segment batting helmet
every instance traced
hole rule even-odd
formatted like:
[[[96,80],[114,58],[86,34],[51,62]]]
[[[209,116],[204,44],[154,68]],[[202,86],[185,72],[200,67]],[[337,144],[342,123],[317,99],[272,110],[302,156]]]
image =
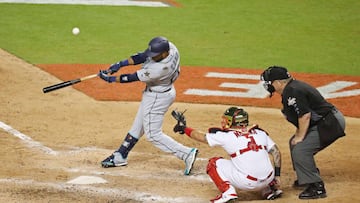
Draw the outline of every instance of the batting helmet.
[[[224,128],[232,128],[248,126],[249,122],[249,116],[247,112],[243,109],[238,107],[230,107],[224,112],[223,117],[225,123],[223,125]]]
[[[145,55],[148,57],[154,57],[166,51],[169,51],[169,41],[164,37],[158,36],[160,37],[156,37],[151,40],[148,45],[149,45],[147,49],[145,51]]]

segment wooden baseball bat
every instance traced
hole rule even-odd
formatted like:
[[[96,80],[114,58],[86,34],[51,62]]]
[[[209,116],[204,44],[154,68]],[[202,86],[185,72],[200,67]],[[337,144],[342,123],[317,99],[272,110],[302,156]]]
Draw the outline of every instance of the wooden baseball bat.
[[[84,77],[71,80],[60,83],[50,86],[43,88],[43,93],[46,93],[59,89],[69,86],[70,86],[83,81],[86,80],[97,77],[99,75],[97,74],[91,74],[93,75],[89,75]]]

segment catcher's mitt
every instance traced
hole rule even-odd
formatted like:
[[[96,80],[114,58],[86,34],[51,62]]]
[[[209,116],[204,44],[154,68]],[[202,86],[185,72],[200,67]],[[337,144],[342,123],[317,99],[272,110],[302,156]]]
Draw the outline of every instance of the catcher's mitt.
[[[175,125],[173,130],[175,131],[173,132],[179,132],[180,134],[184,134],[184,130],[186,127],[186,120],[184,114],[187,111],[185,110],[182,112],[178,112],[180,111],[173,110],[171,113],[171,114],[176,121],[177,119],[177,124]]]

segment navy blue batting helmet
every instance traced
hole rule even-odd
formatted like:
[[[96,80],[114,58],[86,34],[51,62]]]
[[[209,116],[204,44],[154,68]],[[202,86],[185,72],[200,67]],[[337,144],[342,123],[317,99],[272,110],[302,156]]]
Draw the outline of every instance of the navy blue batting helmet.
[[[160,37],[156,37],[151,40],[148,45],[150,46],[145,50],[145,55],[148,57],[153,57],[158,55],[166,51],[169,51],[169,41],[164,37],[158,36]]]

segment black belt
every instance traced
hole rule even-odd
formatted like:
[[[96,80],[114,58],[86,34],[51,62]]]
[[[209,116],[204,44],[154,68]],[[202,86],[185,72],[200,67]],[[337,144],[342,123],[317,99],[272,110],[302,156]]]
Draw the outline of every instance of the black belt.
[[[168,92],[173,88],[169,88],[164,91],[159,92],[161,91],[154,91],[149,88],[146,89],[150,92],[159,93],[164,93]]]

